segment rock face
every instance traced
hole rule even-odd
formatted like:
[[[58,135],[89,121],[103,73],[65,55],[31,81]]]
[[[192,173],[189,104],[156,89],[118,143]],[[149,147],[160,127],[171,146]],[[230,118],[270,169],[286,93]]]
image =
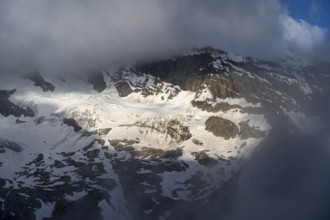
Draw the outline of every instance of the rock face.
[[[242,122],[238,125],[240,125],[240,134],[239,132],[240,137],[244,139],[251,138],[260,138],[266,136],[266,132],[264,131],[260,131],[258,128],[252,127],[249,126],[248,121],[244,121],[246,122]]]
[[[212,167],[216,166],[218,164],[218,160],[215,159],[211,157],[209,157],[205,151],[200,151],[202,152],[195,152],[191,154],[195,156],[195,160],[199,161],[197,162],[203,165],[211,168]]]
[[[239,129],[234,123],[229,120],[218,117],[213,116],[209,118],[208,118],[205,123],[205,129],[208,131],[212,132],[215,136],[219,136],[222,137],[227,140],[235,137],[239,134]]]
[[[204,84],[209,85],[211,90],[212,90],[212,94],[222,98],[229,97],[237,97],[237,90],[236,85],[232,82],[233,80],[231,76],[224,78],[217,77],[216,75],[209,75],[210,73],[225,74],[226,72],[226,68],[230,68],[229,64],[222,63],[223,68],[215,68],[215,65],[213,65],[214,59],[214,54],[207,52],[209,48],[205,48],[205,52],[204,49],[197,53],[187,56],[156,62],[149,64],[138,66],[137,69],[138,71],[159,77],[160,79],[180,86],[182,89],[197,92]],[[219,53],[223,53],[222,51],[218,51]]]
[[[215,112],[224,111],[224,112],[234,108],[237,108],[242,109],[242,107],[236,104],[232,105],[231,105],[227,102],[215,103],[217,104],[213,105],[214,104],[203,101],[192,101],[192,104],[193,106],[201,109],[208,112]]]
[[[113,129],[109,128],[102,128],[98,130],[98,134],[101,135],[106,135]]]
[[[132,93],[133,91],[130,86],[127,82],[120,82],[116,84],[116,88],[118,92],[118,95],[121,97],[125,97]]]
[[[23,149],[20,145],[14,142],[9,141],[4,139],[0,139],[0,153],[5,153],[7,149],[8,150],[11,150],[15,152],[21,152]]]
[[[118,139],[113,139],[108,142],[118,151],[126,151],[130,153],[132,155],[137,157],[148,158],[152,158],[175,159],[181,156],[182,156],[182,149],[178,148],[174,150],[166,150],[158,149],[147,147],[143,147],[139,150],[136,150],[132,145],[140,143],[140,141],[138,140]]]
[[[285,198],[296,186],[284,187],[283,176],[293,178],[297,174],[295,164],[309,162],[308,157],[299,155],[306,145],[317,146],[308,142],[299,144],[304,147],[293,147],[292,143],[269,140],[278,133],[284,134],[286,140],[315,132],[327,136],[327,130],[314,129],[316,122],[329,120],[330,106],[324,100],[328,100],[330,79],[327,65],[291,67],[283,63],[268,62],[248,57],[239,56],[210,48],[204,48],[182,56],[138,65],[113,71],[106,70],[89,76],[88,81],[67,76],[47,83],[39,73],[30,78],[43,92],[23,79],[12,80],[13,76],[0,75],[0,129],[0,219],[87,219],[226,219],[237,203],[236,198],[249,196],[255,199],[270,192],[273,198]],[[267,164],[271,164],[272,155],[276,156],[275,164],[283,161],[283,169],[266,168],[260,171],[268,174],[267,178],[248,176],[256,170],[246,171],[257,154],[267,154]],[[321,150],[306,148],[307,155],[313,157]],[[245,192],[250,182],[256,189]],[[256,167],[264,168],[262,158]],[[286,145],[291,145],[291,151],[286,151]],[[13,85],[7,85],[8,78],[12,81]],[[285,155],[277,153],[280,148]],[[267,140],[271,147],[264,146]],[[261,193],[254,197],[255,190]],[[245,185],[240,192],[240,184]],[[29,90],[37,91],[30,95]]]
[[[10,96],[14,94],[16,92],[15,88],[14,90],[7,91],[9,90],[0,90],[0,114],[6,117],[12,115],[16,117],[22,116],[22,115],[26,116],[30,116],[30,117],[34,116],[34,113],[32,109],[28,108],[24,108],[17,105],[13,103],[9,100]]]
[[[98,73],[94,73],[89,76],[87,80],[88,83],[92,84],[94,89],[98,92],[100,93],[106,89],[106,87],[107,87],[105,82],[104,79],[103,73],[99,72]]]
[[[43,92],[45,92],[49,91],[54,92],[55,90],[55,86],[48,82],[44,80],[44,78],[38,73],[34,73],[26,77],[29,79],[34,82],[35,86],[38,86],[42,88]]]
[[[175,118],[165,120],[161,118],[156,118],[144,122],[140,122],[139,121],[138,126],[144,128],[150,128],[152,131],[155,130],[168,136],[174,141],[178,143],[188,140],[192,137],[188,126],[183,125],[181,121]]]
[[[74,202],[72,202],[65,200],[58,201],[55,206],[53,212],[53,217],[47,218],[43,218],[46,220],[69,220],[75,218],[84,219],[88,219],[103,220],[103,218],[101,214],[101,210],[97,205],[100,200],[105,196],[100,193],[91,191],[93,192],[88,192],[88,194],[82,198]]]
[[[199,76],[203,76],[209,73],[217,70],[213,66],[208,64],[212,63],[213,58],[210,53],[199,53],[201,54],[196,54],[189,56],[185,56],[174,59],[165,60],[148,64],[138,66],[137,69],[139,71],[151,75],[155,75],[162,79],[170,82],[177,85],[179,83],[185,90],[189,85],[189,80],[191,80],[192,75]],[[186,82],[187,84],[183,83]]]
[[[63,123],[69,126],[73,127],[74,131],[77,132],[81,130],[82,129],[77,123],[74,119],[70,118],[64,118],[63,121]]]

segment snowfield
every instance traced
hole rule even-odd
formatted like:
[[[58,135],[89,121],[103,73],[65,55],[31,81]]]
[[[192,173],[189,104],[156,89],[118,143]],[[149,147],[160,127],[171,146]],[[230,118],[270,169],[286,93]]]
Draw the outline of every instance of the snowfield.
[[[53,92],[44,92],[27,80],[15,80],[17,91],[10,97],[10,101],[18,105],[31,107],[37,113],[33,118],[23,116],[18,118],[25,123],[16,123],[17,117],[0,117],[0,138],[17,143],[24,148],[20,153],[7,150],[2,158],[1,177],[5,179],[16,180],[4,186],[17,188],[38,186],[37,178],[33,177],[18,176],[17,173],[38,154],[43,154],[46,164],[63,159],[57,155],[61,152],[75,152],[96,138],[105,140],[107,148],[116,151],[107,140],[116,139],[136,139],[140,141],[132,145],[137,151],[147,147],[166,151],[178,148],[182,149],[182,156],[177,159],[186,162],[189,168],[185,171],[177,172],[164,172],[162,176],[162,195],[168,197],[176,199],[194,199],[207,197],[208,193],[201,194],[191,197],[190,189],[182,184],[199,171],[203,171],[209,184],[204,190],[211,192],[214,187],[220,187],[220,182],[215,182],[214,179],[228,179],[234,171],[242,166],[244,158],[249,156],[253,149],[258,146],[262,138],[251,138],[243,140],[239,136],[226,140],[222,137],[218,137],[205,130],[205,121],[211,116],[217,116],[233,121],[238,127],[240,122],[248,121],[250,125],[258,128],[262,131],[268,131],[270,127],[263,115],[258,115],[243,113],[236,109],[218,113],[207,112],[191,105],[191,101],[195,100],[196,93],[181,90],[172,100],[161,98],[165,95],[161,93],[145,97],[140,93],[133,93],[125,97],[119,97],[115,86],[111,85],[101,93],[95,92],[90,85],[77,79],[69,79],[65,82],[45,77],[57,89]],[[187,140],[175,140],[164,132],[148,127],[137,126],[141,123],[153,122],[156,127],[158,123],[175,120],[184,126],[188,126],[192,137]],[[203,151],[209,156],[216,159],[220,157],[224,160],[212,168],[203,166],[196,161],[192,153]],[[53,173],[51,180],[55,180],[62,173],[71,173],[72,178],[79,178],[74,176],[72,167],[61,168],[48,170]],[[73,118],[81,126],[83,131],[75,132],[72,128],[63,123],[63,118]],[[215,99],[213,103],[227,102],[244,106],[252,105],[241,99]],[[2,76],[0,88],[11,89],[9,81],[15,81],[9,76]],[[98,135],[98,129],[111,128],[109,133],[105,135]],[[209,101],[209,95],[198,95],[197,101]],[[49,212],[44,210],[37,212],[40,217],[49,216]],[[134,78],[136,82],[146,81],[146,78],[130,77],[131,82]],[[174,90],[171,84],[165,84],[163,90]],[[111,165],[106,164],[113,178],[117,176],[112,170]],[[119,189],[116,202],[124,200]],[[182,190],[173,197],[173,192],[183,186]],[[226,162],[230,158],[236,158],[230,165]],[[52,204],[45,203],[42,207],[52,207]],[[76,199],[76,196],[68,196],[67,200]],[[202,145],[194,143],[192,139],[197,139]],[[241,145],[245,145],[244,150],[238,150]],[[39,167],[30,167],[31,172]],[[52,185],[45,186],[49,187],[62,182],[56,182]],[[104,207],[106,203],[102,202],[100,206]],[[84,131],[91,133],[84,136]],[[142,172],[152,172],[152,170],[145,170]],[[117,206],[123,209],[123,204]],[[74,160],[80,160],[77,156]]]

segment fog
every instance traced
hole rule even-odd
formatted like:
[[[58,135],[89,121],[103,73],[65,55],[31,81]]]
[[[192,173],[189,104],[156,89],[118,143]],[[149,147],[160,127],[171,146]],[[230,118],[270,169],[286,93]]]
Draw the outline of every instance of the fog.
[[[210,46],[236,53],[268,59],[275,59],[288,55],[300,56],[305,59],[314,60],[328,59],[329,47],[327,30],[304,21],[292,18],[285,5],[280,4],[278,0],[261,1],[257,0],[251,0],[248,5],[245,0],[207,0],[203,1],[193,0],[170,1],[153,0],[128,0],[124,1],[116,0],[59,0],[55,1],[49,0],[0,0],[0,66],[2,71],[20,72],[24,73],[36,70],[51,73],[77,73],[119,65],[127,65],[141,60],[162,58],[185,52],[194,47]]]

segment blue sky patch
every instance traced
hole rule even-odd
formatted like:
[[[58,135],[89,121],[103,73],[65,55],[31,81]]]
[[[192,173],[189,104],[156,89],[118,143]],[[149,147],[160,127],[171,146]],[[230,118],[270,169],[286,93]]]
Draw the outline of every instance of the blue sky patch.
[[[281,0],[282,4],[286,5],[288,7],[289,13],[291,16],[297,20],[303,19],[313,25],[317,25],[324,28],[330,28],[330,1],[328,0]]]

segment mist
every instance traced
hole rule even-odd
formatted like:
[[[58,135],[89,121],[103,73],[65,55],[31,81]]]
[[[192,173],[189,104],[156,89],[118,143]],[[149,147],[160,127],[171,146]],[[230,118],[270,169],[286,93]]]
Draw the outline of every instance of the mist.
[[[143,60],[163,58],[189,51],[193,47],[211,46],[232,52],[267,59],[275,59],[288,55],[300,56],[306,59],[319,61],[328,59],[329,47],[327,30],[302,20],[296,20],[291,17],[286,7],[277,0],[264,1],[252,0],[247,4],[242,0],[223,0],[219,1],[211,0],[202,1],[195,0],[169,1],[153,0],[127,1],[111,0],[97,0],[93,1],[83,0],[32,0],[28,1],[20,0],[0,0],[0,67],[1,71],[25,73],[36,70],[49,73],[77,73],[114,66],[131,64]]]

